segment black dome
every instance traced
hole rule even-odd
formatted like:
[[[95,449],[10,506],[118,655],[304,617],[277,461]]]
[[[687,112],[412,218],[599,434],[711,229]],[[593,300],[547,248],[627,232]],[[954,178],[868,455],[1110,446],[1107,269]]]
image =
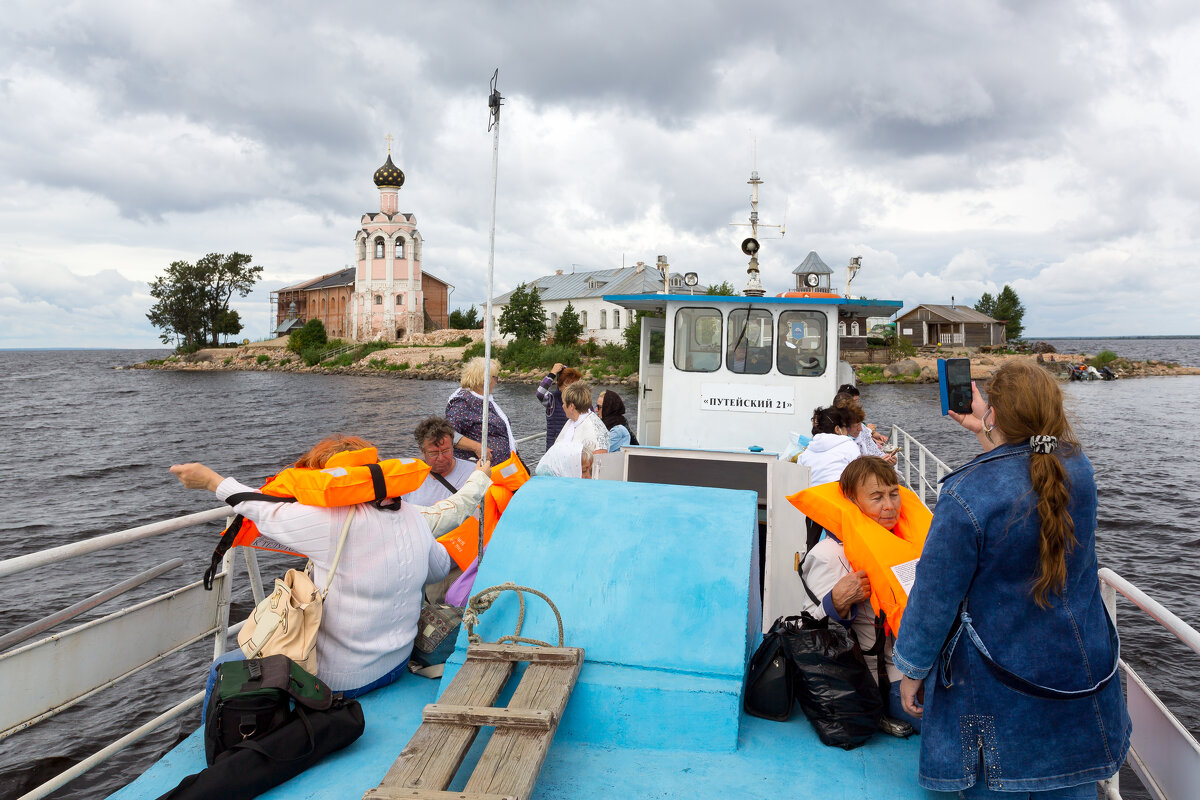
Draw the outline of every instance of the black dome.
[[[374,176],[374,182],[379,188],[388,187],[398,188],[402,187],[405,179],[404,173],[394,164],[389,153],[385,164],[375,171]]]

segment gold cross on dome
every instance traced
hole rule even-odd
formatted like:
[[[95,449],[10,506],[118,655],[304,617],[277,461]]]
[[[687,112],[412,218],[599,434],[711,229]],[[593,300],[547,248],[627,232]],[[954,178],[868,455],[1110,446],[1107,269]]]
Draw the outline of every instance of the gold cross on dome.
[[[394,138],[390,133],[385,136],[385,140],[387,144],[388,152],[389,156],[391,153],[391,146]]]

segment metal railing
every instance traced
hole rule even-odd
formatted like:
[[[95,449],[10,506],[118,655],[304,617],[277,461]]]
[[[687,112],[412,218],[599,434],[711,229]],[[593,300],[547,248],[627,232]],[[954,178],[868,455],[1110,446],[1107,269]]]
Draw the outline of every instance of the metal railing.
[[[897,467],[906,486],[916,492],[923,503],[929,506],[936,502],[940,489],[940,480],[952,470],[909,433],[893,424],[890,440],[892,445],[899,445]],[[914,484],[913,475],[914,461],[913,452],[916,448],[916,483]],[[934,471],[933,481],[930,480],[929,471],[932,467]],[[927,498],[927,490],[932,492],[932,503]]]
[[[1122,659],[1119,664],[1126,674],[1126,697],[1133,730],[1127,761],[1149,793],[1157,800],[1192,797],[1200,785],[1200,744],[1149,688],[1141,677]],[[1112,619],[1116,622],[1116,597],[1118,592],[1166,630],[1175,636],[1195,653],[1200,655],[1200,633],[1126,579],[1108,568],[1100,568],[1099,574],[1103,599]],[[1119,774],[1102,784],[1109,799],[1120,800]]]
[[[213,659],[225,653],[228,633],[235,633],[242,625],[228,625],[233,551],[227,553],[210,593],[199,580],[47,637],[0,652],[0,680],[28,674],[54,675],[55,680],[37,682],[30,691],[11,696],[0,711],[0,741],[31,727],[136,674],[196,642],[213,637]],[[230,509],[220,507],[0,561],[0,579],[111,548],[211,522],[230,520]],[[202,703],[203,691],[193,695],[22,796],[19,800],[37,800],[45,797],[132,744]],[[247,555],[247,568],[258,598],[262,590],[256,562],[248,548],[241,548]],[[83,659],[69,658],[62,654],[79,651],[109,654],[107,658]],[[61,621],[70,609],[52,616]]]

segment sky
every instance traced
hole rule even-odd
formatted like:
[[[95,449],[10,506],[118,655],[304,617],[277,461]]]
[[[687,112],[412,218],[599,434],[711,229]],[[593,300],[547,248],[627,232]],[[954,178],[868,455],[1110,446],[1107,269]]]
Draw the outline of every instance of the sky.
[[[251,296],[234,301],[252,340],[270,334],[269,291],[351,265],[360,215],[380,208],[371,173],[385,161],[389,133],[395,162],[407,173],[399,207],[414,214],[423,238],[423,268],[454,285],[450,308],[482,303],[486,295],[493,139],[487,130],[488,81],[497,67],[502,94],[494,294],[555,270],[604,269],[667,257],[672,269],[744,287],[746,260],[739,248],[749,210],[749,172],[761,173],[759,219],[787,227],[760,231],[762,281],[771,294],[791,288],[793,268],[815,249],[842,283],[849,257],[863,257],[851,293],[906,303],[967,303],[1011,284],[1025,305],[1026,333],[1033,336],[1200,335],[1200,208],[1200,6],[1191,0],[1114,2],[886,0],[868,3],[766,2],[281,3],[34,2],[3,0],[0,65],[0,347],[154,347],[148,283],[173,261],[235,251],[252,254],[264,277]]]

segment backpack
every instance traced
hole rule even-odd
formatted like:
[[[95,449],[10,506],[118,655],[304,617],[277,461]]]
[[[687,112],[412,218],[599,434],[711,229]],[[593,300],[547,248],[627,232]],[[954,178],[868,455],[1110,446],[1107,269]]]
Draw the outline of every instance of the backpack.
[[[223,754],[244,742],[259,739],[288,723],[296,716],[306,717],[304,709],[323,711],[329,709],[332,703],[332,693],[328,686],[284,655],[271,655],[263,658],[224,662],[218,666],[217,681],[208,703],[204,733],[206,760],[210,766]]]

